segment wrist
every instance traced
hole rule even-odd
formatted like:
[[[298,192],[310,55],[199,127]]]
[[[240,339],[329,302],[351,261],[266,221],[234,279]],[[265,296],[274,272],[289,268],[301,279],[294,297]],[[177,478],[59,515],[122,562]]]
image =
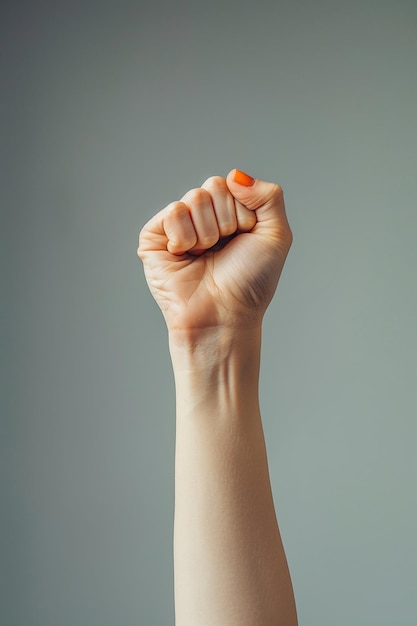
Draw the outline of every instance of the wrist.
[[[213,416],[226,410],[230,414],[243,415],[249,410],[250,414],[258,409],[258,390],[261,342],[261,326],[233,333],[228,329],[211,329],[191,335],[182,331],[169,334],[169,343],[174,373],[177,397],[177,408],[182,415],[192,412],[205,413]]]
[[[213,368],[217,369],[221,365],[233,365],[233,363],[240,363],[258,361],[261,347],[261,324],[248,328],[236,329],[224,327],[209,328],[197,331],[184,329],[180,330],[169,331],[169,347],[174,369],[175,370],[187,369],[191,366],[193,370],[209,370]]]

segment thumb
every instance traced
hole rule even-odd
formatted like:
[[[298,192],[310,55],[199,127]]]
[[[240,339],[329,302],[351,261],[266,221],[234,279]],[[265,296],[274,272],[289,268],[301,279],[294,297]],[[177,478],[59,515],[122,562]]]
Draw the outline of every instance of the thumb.
[[[291,231],[286,216],[283,192],[282,188],[277,184],[256,179],[238,169],[234,169],[227,175],[226,182],[229,189],[234,198],[249,209],[256,212],[257,223],[252,232],[267,234],[272,237],[277,236],[281,239],[288,238],[291,243]]]

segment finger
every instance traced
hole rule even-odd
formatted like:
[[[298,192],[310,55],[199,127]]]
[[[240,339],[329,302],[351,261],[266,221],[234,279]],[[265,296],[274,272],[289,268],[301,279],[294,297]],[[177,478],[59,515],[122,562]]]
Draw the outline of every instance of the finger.
[[[238,225],[237,232],[249,232],[253,229],[256,224],[257,220],[255,212],[248,209],[243,204],[236,200],[234,201]]]
[[[187,205],[197,239],[193,247],[199,251],[208,249],[218,242],[219,238],[219,229],[210,195],[207,190],[200,188],[191,190],[180,200]],[[191,247],[188,251],[192,251]]]
[[[238,227],[238,221],[234,199],[226,184],[225,179],[218,176],[212,176],[203,183],[202,188],[206,190],[210,195],[219,230],[219,234],[220,238],[228,237],[236,232]]]
[[[184,203],[178,202],[173,202],[164,209],[152,217],[145,225],[140,232],[139,239],[138,256],[143,260],[149,252],[167,251],[177,255],[184,253],[187,249],[193,247],[197,240],[197,238],[188,208]]]
[[[142,228],[139,235],[139,242],[137,252],[138,257],[144,260],[147,254],[147,253],[156,251],[165,250],[167,249],[167,237],[163,225],[163,216],[169,207],[153,216]]]
[[[256,211],[256,216],[257,222],[254,231],[279,239],[291,244],[292,236],[286,215],[282,188],[277,184],[255,179],[237,170],[232,170],[228,175],[226,179],[227,185],[233,196],[246,207],[251,210]]]
[[[171,253],[179,256],[195,246],[198,238],[194,226],[189,209],[185,203],[180,201],[173,203],[167,207],[166,214],[163,220],[163,226],[167,239],[167,250]]]

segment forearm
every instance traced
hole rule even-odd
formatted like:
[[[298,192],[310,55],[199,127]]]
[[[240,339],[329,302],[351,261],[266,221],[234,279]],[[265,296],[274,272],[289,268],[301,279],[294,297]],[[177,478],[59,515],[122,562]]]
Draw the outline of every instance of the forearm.
[[[290,578],[276,520],[269,478],[266,453],[258,402],[261,320],[274,292],[293,237],[286,216],[282,190],[278,185],[254,178],[238,170],[232,170],[226,178],[212,177],[157,213],[141,230],[138,253],[143,261],[148,284],[163,313],[170,332],[170,347],[176,381],[177,411],[174,553],[176,618],[178,626],[295,626],[297,622]]]
[[[295,626],[296,618],[291,582],[276,520],[270,485],[265,446],[258,401],[258,388],[260,349],[260,327],[237,334],[225,331],[213,336],[209,330],[204,338],[195,341],[176,335],[170,336],[170,346],[174,369],[177,398],[177,420],[174,545],[175,588],[177,626]]]

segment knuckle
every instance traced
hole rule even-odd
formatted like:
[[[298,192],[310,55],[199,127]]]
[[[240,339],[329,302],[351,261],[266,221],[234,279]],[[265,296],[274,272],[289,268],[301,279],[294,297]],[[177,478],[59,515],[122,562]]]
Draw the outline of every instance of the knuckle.
[[[168,219],[172,219],[175,220],[181,218],[187,210],[187,209],[183,202],[177,201],[179,202],[174,202],[167,206],[167,215]]]
[[[225,181],[222,177],[218,176],[212,176],[207,179],[203,184],[203,188],[212,190],[213,191],[222,191],[225,189],[226,185]]]
[[[200,206],[205,204],[209,200],[209,195],[206,189],[200,188],[196,188],[189,190],[185,196],[184,195],[184,200],[194,206]]]

